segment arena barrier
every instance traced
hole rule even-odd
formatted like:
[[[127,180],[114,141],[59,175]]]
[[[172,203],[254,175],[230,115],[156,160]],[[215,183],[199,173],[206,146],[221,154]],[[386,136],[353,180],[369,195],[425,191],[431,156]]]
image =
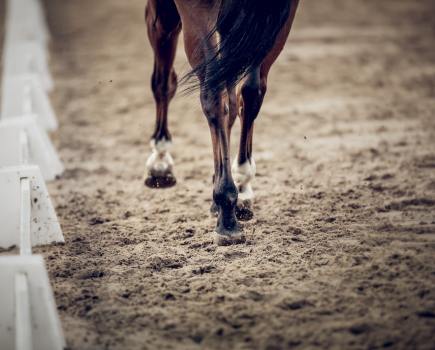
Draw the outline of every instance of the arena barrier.
[[[46,130],[57,128],[57,121],[47,94],[54,87],[48,67],[49,57],[47,47],[49,35],[45,22],[42,7],[38,0],[8,0],[7,4],[6,21],[6,34],[3,57],[2,101],[0,123],[0,248],[8,248],[15,245],[20,248],[20,255],[0,256],[0,340],[2,350],[61,350],[66,346],[48,276],[42,255],[32,255],[32,246],[49,244],[55,242],[64,242],[63,235],[45,183],[54,179],[63,172],[63,167]]]
[[[0,121],[0,151],[0,166],[5,167],[14,166],[21,163],[21,158],[20,150],[22,146],[20,142],[20,136],[25,132],[28,142],[28,163],[33,164],[38,164],[44,181],[51,181],[55,179],[57,175],[61,175],[64,169],[62,164],[48,135],[41,127],[38,123],[38,116],[35,114],[21,116],[5,119]]]

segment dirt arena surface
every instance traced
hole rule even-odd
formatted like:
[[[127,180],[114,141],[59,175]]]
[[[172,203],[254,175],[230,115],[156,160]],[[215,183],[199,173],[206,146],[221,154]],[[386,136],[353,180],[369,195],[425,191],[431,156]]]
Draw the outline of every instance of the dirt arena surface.
[[[177,186],[163,191],[143,187],[144,164],[150,153],[149,138],[154,127],[155,107],[150,85],[153,57],[143,21],[144,0],[66,1],[44,0],[48,23],[53,37],[51,67],[56,86],[51,98],[61,126],[51,136],[66,169],[62,177],[47,184],[67,243],[35,248],[34,253],[44,254],[69,349],[266,349],[435,349],[435,5],[433,1],[377,0],[301,0],[287,46],[272,69],[265,101],[255,126],[254,146],[257,174],[254,184],[256,218],[243,224],[247,238],[246,244],[219,248],[211,244],[215,222],[207,212],[211,204],[213,163],[210,133],[197,96],[175,100],[170,107],[169,121]],[[188,70],[181,40],[176,57],[176,72]],[[232,136],[232,160],[235,156],[240,129],[237,121]],[[18,249],[8,249],[0,254],[16,254]]]

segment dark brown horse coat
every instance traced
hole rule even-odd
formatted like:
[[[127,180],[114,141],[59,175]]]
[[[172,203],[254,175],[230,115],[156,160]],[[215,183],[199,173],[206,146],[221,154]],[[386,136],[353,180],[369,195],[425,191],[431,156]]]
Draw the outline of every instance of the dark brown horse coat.
[[[180,80],[185,83],[188,91],[199,90],[202,107],[210,128],[213,146],[214,162],[214,182],[212,214],[217,216],[217,225],[214,237],[214,243],[221,245],[243,241],[243,230],[236,220],[250,220],[253,216],[251,182],[255,175],[255,164],[252,154],[253,124],[258,115],[267,89],[267,78],[270,68],[281,52],[288,37],[298,4],[297,0],[148,0],[145,16],[149,37],[155,56],[152,86],[157,108],[156,126],[151,141],[153,152],[147,162],[146,185],[155,188],[163,188],[175,185],[176,181],[172,171],[173,161],[168,151],[172,139],[167,124],[168,106],[177,89],[178,79],[173,67],[179,33],[183,30],[185,52],[193,70]],[[238,114],[241,121],[240,145],[238,155],[231,168],[229,156],[229,141],[231,129]],[[193,76],[199,79],[192,83]]]

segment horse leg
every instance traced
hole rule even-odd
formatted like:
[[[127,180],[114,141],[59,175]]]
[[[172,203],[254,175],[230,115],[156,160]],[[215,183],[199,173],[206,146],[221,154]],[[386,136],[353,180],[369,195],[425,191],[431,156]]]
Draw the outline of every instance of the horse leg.
[[[258,115],[267,89],[267,78],[270,68],[281,52],[288,37],[298,4],[298,1],[293,1],[289,17],[286,24],[282,29],[272,50],[259,67],[245,77],[239,85],[237,96],[238,107],[238,111],[241,122],[241,132],[239,152],[232,166],[232,175],[235,183],[238,189],[238,199],[236,209],[236,215],[239,220],[248,220],[252,219],[254,215],[253,208],[253,202],[254,194],[252,190],[251,183],[255,176],[256,168],[255,162],[252,156],[252,149],[254,122]]]
[[[237,202],[237,189],[232,179],[231,174],[229,156],[228,117],[225,112],[225,106],[221,97],[216,99],[208,95],[206,91],[202,91],[200,97],[204,113],[207,119],[210,129],[213,146],[214,162],[214,169],[215,167],[213,198],[218,209],[217,224],[214,236],[214,243],[220,245],[226,245],[241,242],[243,239],[242,233],[243,229],[238,223],[235,214],[235,206]]]
[[[241,131],[239,151],[237,156],[232,165],[232,175],[235,183],[238,189],[238,200],[236,208],[236,215],[239,220],[249,220],[253,218],[253,199],[254,195],[251,186],[251,182],[255,176],[256,168],[254,159],[252,156],[252,145],[254,122],[260,110],[266,91],[267,86],[265,77],[261,77],[261,69],[258,68],[244,78],[239,87],[238,94],[239,116],[241,120]]]
[[[238,223],[235,214],[235,206],[237,202],[237,189],[232,179],[229,155],[229,139],[228,130],[230,123],[228,110],[229,96],[225,96],[224,91],[222,91],[216,96],[201,88],[200,95],[201,105],[209,126],[212,140],[214,160],[214,180],[213,199],[218,209],[217,224],[213,240],[216,245],[225,245],[242,242],[245,237],[242,235],[243,229]],[[206,11],[205,13],[200,13],[205,9],[192,7],[182,8],[183,3],[177,3],[183,22],[184,40],[185,50],[190,63],[193,68],[202,58],[205,53],[197,49],[200,45],[209,31],[207,27],[210,14]],[[216,38],[211,36],[206,44],[212,47],[216,47]],[[198,74],[199,79],[202,79],[202,75]],[[235,102],[233,98],[232,102],[235,106]],[[195,18],[192,17],[195,12]]]
[[[181,30],[181,24],[179,15],[175,5],[172,1],[158,2],[155,0],[148,0],[145,12],[145,21],[147,26],[149,39],[154,52],[154,69],[152,77],[151,85],[156,104],[156,122],[154,132],[151,138],[151,143],[152,153],[146,163],[145,185],[152,188],[166,188],[176,185],[176,180],[172,172],[173,160],[168,151],[171,145],[171,135],[168,129],[167,120],[168,109],[170,101],[175,94],[177,86],[177,76],[173,68],[173,64],[175,56],[178,37]]]
[[[236,93],[234,88],[230,88],[227,90],[228,94],[228,105],[225,105],[225,112],[228,113],[228,122],[227,129],[228,141],[228,145],[230,145],[231,131],[237,117],[237,104]],[[217,217],[218,215],[218,208],[215,202],[213,200],[213,202],[210,209],[210,217]],[[215,177],[213,174],[213,184],[214,182]]]

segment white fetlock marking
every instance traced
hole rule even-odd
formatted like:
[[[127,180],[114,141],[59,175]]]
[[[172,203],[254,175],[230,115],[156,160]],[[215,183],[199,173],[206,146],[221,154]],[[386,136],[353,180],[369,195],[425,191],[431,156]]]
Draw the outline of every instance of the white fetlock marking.
[[[238,164],[238,158],[237,156],[233,163],[232,168],[232,173],[233,179],[239,191],[237,207],[244,207],[246,201],[252,202],[254,196],[250,182],[254,179],[256,171],[256,167],[255,162],[253,158],[251,158],[250,162],[248,161],[241,165]]]
[[[247,184],[239,187],[239,190],[238,201],[240,200],[241,201],[252,200],[254,196],[254,194],[250,183]]]
[[[151,139],[150,144],[151,147],[153,151],[157,151],[159,153],[164,153],[169,150],[170,146],[171,148],[172,143],[171,141],[166,139],[167,138],[163,138],[156,143],[155,139]]]
[[[159,140],[156,144],[155,139],[152,139],[150,143],[152,150],[152,154],[148,159],[146,163],[146,167],[148,175],[150,173],[154,175],[158,173],[161,174],[172,171],[172,167],[174,163],[172,158],[168,151],[171,145],[171,141],[164,138],[165,139]]]

